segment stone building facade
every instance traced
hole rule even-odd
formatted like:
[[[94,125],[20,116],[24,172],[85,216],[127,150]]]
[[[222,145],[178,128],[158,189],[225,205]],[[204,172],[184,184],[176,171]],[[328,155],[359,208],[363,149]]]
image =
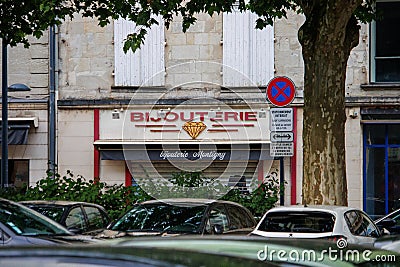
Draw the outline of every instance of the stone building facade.
[[[226,171],[224,179],[235,176],[234,171],[249,178],[248,183],[254,180],[261,180],[272,173],[286,181],[284,204],[301,203],[302,163],[303,60],[297,33],[305,18],[301,15],[289,13],[288,19],[277,20],[274,25],[262,34],[252,32],[251,14],[233,18],[224,13],[218,16],[198,15],[198,22],[184,34],[181,29],[181,22],[178,17],[167,30],[162,25],[149,34],[150,38],[137,55],[126,55],[119,50],[128,24],[123,21],[116,21],[102,29],[95,20],[79,18],[63,23],[57,33],[58,58],[57,65],[57,161],[60,173],[70,170],[90,179],[97,177],[106,182],[130,185],[146,175],[136,169],[148,169],[161,175],[184,168],[177,162],[159,159],[162,152],[175,150],[193,152],[203,150],[207,152],[219,151],[232,153],[230,160],[244,164],[239,153],[235,159],[232,146],[238,144],[245,145],[248,151],[246,166],[238,170]],[[346,97],[348,119],[346,125],[346,155],[349,205],[363,208],[372,214],[385,213],[396,206],[390,194],[397,194],[391,185],[398,180],[391,173],[398,168],[400,139],[396,133],[399,101],[398,77],[383,81],[378,55],[381,48],[376,33],[383,26],[373,23],[369,25],[362,25],[359,44],[351,53],[347,68]],[[288,76],[296,85],[296,97],[290,106],[294,111],[294,155],[283,159],[271,157],[269,153],[270,134],[268,110],[270,106],[265,99],[265,87],[273,76]],[[15,52],[16,63],[10,55],[10,81],[26,82],[32,89],[29,100],[47,99],[48,61],[46,37],[34,42],[30,49],[14,48],[9,51]],[[28,104],[35,108],[31,113],[39,118],[39,126],[30,132],[27,147],[33,146],[32,152],[22,156],[10,153],[10,158],[29,158],[29,183],[33,184],[42,177],[41,173],[46,167],[46,103]],[[196,138],[192,138],[183,130],[191,111],[208,128]],[[229,165],[229,160],[218,163],[213,159],[203,169],[211,176],[220,175]],[[156,151],[142,156],[147,158],[147,162],[142,164],[139,157],[126,151]],[[210,127],[217,118],[228,126],[222,132]],[[17,117],[28,110],[21,111],[17,104],[10,103],[10,113]],[[17,68],[25,57],[27,61],[23,68]],[[386,185],[382,190],[377,188],[379,183]],[[236,32],[229,27],[234,21]],[[166,122],[170,122],[171,130],[166,129]],[[123,160],[123,156],[131,158],[130,162]],[[386,130],[379,135],[379,127]],[[137,129],[130,133],[127,129]],[[399,8],[397,3],[392,9]],[[392,71],[396,74],[396,66]]]

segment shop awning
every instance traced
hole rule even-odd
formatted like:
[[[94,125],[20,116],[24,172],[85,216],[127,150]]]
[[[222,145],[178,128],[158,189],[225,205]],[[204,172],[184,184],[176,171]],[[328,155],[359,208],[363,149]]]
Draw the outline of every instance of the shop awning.
[[[29,130],[32,126],[34,127],[38,127],[38,119],[35,117],[31,117],[27,118],[9,118],[8,123],[8,144],[11,145],[20,145],[27,144],[27,142]],[[0,145],[2,142],[2,136],[0,133]],[[0,129],[2,129],[1,124],[0,122]]]
[[[114,140],[110,141],[102,140],[98,140],[94,144],[100,152],[100,158],[103,160],[134,160],[138,161],[145,160],[152,160],[159,161],[172,159],[175,160],[212,160],[216,161],[221,160],[241,161],[246,160],[270,160],[275,158],[270,156],[269,146],[269,142],[252,142],[246,143],[221,141],[193,142],[141,142],[137,143],[130,141],[119,142]]]

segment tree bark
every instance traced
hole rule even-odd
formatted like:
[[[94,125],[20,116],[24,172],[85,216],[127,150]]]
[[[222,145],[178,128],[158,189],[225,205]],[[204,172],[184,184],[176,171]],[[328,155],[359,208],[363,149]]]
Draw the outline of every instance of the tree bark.
[[[303,204],[347,205],[347,188],[345,150],[345,124],[346,120],[345,107],[345,90],[346,68],[350,52],[358,43],[359,37],[359,27],[353,13],[360,1],[344,1],[332,0],[334,1],[311,1],[313,5],[303,6],[303,10],[306,16],[306,20],[299,32],[299,39],[301,44],[305,68],[304,81],[303,150]]]

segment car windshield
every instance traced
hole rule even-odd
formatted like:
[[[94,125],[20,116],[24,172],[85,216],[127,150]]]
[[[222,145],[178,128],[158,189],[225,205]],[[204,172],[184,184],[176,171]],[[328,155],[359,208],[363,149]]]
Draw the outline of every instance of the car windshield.
[[[18,235],[30,236],[45,235],[71,235],[71,233],[66,229],[40,214],[38,214],[29,209],[21,205],[6,201],[0,201],[0,222],[7,226],[14,232]]]
[[[271,232],[292,232],[315,233],[319,233],[332,232],[334,227],[335,219],[335,215],[325,212],[292,212],[287,211],[283,212],[271,212],[267,214],[258,228],[258,230],[262,231]]]
[[[133,208],[113,225],[112,230],[129,232],[138,231],[151,231],[171,233],[199,233],[202,221],[206,208],[205,206],[191,206],[189,207],[175,206],[162,203],[160,204],[156,204],[140,205]]]
[[[63,214],[64,213],[66,209],[65,207],[57,206],[52,206],[32,205],[26,205],[30,208],[44,215],[57,222],[60,222]]]

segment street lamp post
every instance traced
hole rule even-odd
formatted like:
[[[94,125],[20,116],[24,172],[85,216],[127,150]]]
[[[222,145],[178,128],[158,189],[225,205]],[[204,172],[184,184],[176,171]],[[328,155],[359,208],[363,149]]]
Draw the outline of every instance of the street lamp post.
[[[8,167],[8,91],[12,92],[19,91],[30,91],[31,89],[27,86],[23,84],[18,83],[12,85],[8,87],[7,70],[7,43],[3,38],[2,43],[2,125],[2,138],[1,145],[2,149],[1,168],[1,187],[3,188],[9,186]]]
[[[2,149],[1,168],[1,187],[3,188],[8,186],[8,89],[7,82],[8,84],[7,77],[7,43],[4,38],[2,41],[2,141],[1,145]]]

